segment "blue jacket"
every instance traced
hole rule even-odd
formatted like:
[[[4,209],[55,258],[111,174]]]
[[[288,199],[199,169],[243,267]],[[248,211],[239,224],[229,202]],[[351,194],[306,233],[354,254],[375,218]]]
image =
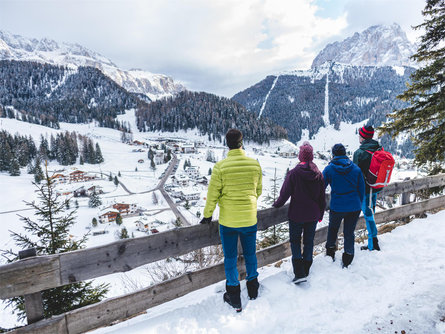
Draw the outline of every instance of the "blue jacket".
[[[323,175],[326,188],[329,184],[331,187],[331,193],[330,210],[337,212],[347,212],[360,211],[365,192],[365,185],[362,173],[359,167],[355,164],[346,156],[335,156],[323,171]]]

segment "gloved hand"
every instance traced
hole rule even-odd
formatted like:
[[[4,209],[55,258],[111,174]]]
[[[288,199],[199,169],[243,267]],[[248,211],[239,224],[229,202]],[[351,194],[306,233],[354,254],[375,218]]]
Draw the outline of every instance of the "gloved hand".
[[[200,222],[200,224],[208,224],[212,221],[212,217],[205,218],[205,216]]]

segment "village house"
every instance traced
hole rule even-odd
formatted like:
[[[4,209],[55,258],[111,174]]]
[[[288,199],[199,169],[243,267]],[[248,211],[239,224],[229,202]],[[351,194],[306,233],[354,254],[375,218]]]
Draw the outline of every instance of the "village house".
[[[154,157],[154,161],[156,165],[159,165],[164,163],[164,156],[165,154],[163,150],[156,150],[155,153]]]
[[[87,195],[87,194],[86,190],[84,186],[83,186],[75,190],[74,191],[74,197],[86,197]]]
[[[67,182],[67,177],[65,175],[61,174],[56,174],[51,177],[52,181],[53,180],[55,184],[63,184]]]
[[[181,186],[188,186],[189,184],[189,177],[188,177],[184,175],[180,175],[176,176],[172,176],[172,180],[174,185]]]
[[[191,202],[189,201],[195,201],[200,199],[200,192],[198,192],[194,190],[181,190],[182,194],[181,199]]]
[[[282,151],[278,154],[282,157],[287,158],[296,158],[297,156],[296,151],[292,149],[290,149],[286,151]]]
[[[86,192],[87,197],[88,196],[90,196],[94,193],[98,194],[102,194],[105,192],[101,189],[104,189],[100,186],[93,186],[89,188],[88,188]]]
[[[99,222],[101,223],[105,223],[115,221],[119,213],[119,211],[117,210],[108,210],[103,213],[104,214],[99,215]]]
[[[132,214],[136,212],[137,210],[137,205],[135,204],[117,203],[116,203],[112,205],[112,209],[113,208],[123,215],[128,214]]]
[[[199,173],[199,167],[193,166],[189,166],[191,167],[186,167],[185,172],[189,178],[195,179],[199,178],[200,174]]]
[[[185,153],[186,154],[191,153],[195,153],[195,147],[193,143],[185,143],[181,145],[181,153]]]
[[[69,181],[72,182],[83,182],[85,179],[85,172],[78,170],[75,171],[70,173],[69,176]]]
[[[137,230],[143,232],[149,232],[150,230],[150,224],[146,222],[143,222],[139,220],[135,222]]]

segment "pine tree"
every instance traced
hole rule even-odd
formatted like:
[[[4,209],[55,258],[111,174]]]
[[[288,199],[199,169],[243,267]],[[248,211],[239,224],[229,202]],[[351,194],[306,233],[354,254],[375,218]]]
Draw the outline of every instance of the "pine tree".
[[[41,162],[39,157],[36,157],[35,161],[34,172],[34,180],[38,185],[45,177],[45,176],[41,167]]]
[[[122,217],[120,213],[118,213],[116,219],[116,224],[120,226],[122,223],[123,222]]]
[[[98,206],[102,205],[102,202],[100,198],[96,192],[93,192],[89,199],[88,206],[91,208],[100,207]]]
[[[112,173],[110,171],[109,178],[108,176],[109,181],[113,181]]]
[[[126,227],[123,227],[120,231],[119,235],[119,239],[125,239],[129,238],[128,229],[127,231]]]
[[[114,183],[117,187],[118,186],[119,182],[117,177],[115,175],[114,179]]]
[[[80,165],[84,165],[84,160],[82,155],[81,154],[79,161]]]
[[[14,154],[11,160],[11,162],[9,168],[9,174],[12,176],[18,176],[21,174],[20,169],[20,167],[17,159],[15,155],[16,154]]]
[[[382,132],[390,134],[394,137],[407,132],[411,134],[411,139],[416,147],[415,152],[415,161],[418,166],[427,165],[431,168],[430,172],[439,172],[444,170],[440,166],[445,160],[445,92],[443,88],[445,84],[444,70],[445,66],[445,2],[441,0],[427,0],[425,8],[422,13],[425,18],[423,23],[413,28],[417,30],[424,29],[425,33],[421,38],[420,45],[416,53],[411,58],[419,63],[421,67],[411,75],[412,82],[404,93],[397,98],[410,103],[408,107],[394,112],[388,116],[392,119],[379,128]]]
[[[23,249],[35,248],[38,255],[57,254],[77,250],[83,248],[86,240],[86,235],[78,240],[70,239],[69,230],[75,222],[75,210],[65,212],[66,203],[69,199],[61,200],[54,190],[54,182],[49,176],[46,170],[43,185],[34,184],[37,189],[39,203],[34,202],[26,202],[28,206],[35,210],[36,220],[21,216],[26,234],[20,234],[13,231],[11,235],[19,247]],[[105,297],[108,290],[108,285],[101,284],[94,287],[92,282],[81,282],[67,285],[42,291],[42,295],[44,311],[44,316],[49,317],[98,302]],[[10,298],[10,303],[14,308],[17,313],[19,319],[25,318],[24,301],[23,297]],[[8,253],[17,259],[17,255],[11,252]]]
[[[212,168],[209,168],[208,172],[208,176],[211,176],[212,172]]]
[[[94,217],[92,220],[92,226],[95,227],[98,225],[97,219]]]
[[[96,147],[95,156],[95,163],[101,164],[100,163],[104,162],[104,159],[102,155],[100,147],[98,143],[96,143],[95,149]]]
[[[283,224],[275,225],[261,233],[262,237],[262,241],[260,243],[260,247],[267,247],[278,243],[285,240],[288,235],[288,229],[287,222]],[[272,180],[272,185],[269,192],[266,196],[266,203],[271,205],[275,202],[278,197],[279,193],[279,185],[278,183],[279,179],[276,173],[277,171],[275,167],[274,173],[274,177],[270,179]]]

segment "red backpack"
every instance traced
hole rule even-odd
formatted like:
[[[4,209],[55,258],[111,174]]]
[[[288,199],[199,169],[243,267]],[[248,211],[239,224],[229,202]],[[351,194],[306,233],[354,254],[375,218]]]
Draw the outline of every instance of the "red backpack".
[[[384,187],[388,185],[390,181],[391,176],[395,161],[390,152],[384,151],[383,147],[375,152],[369,151],[365,151],[372,155],[371,160],[370,166],[366,176],[366,181],[371,188],[375,189],[379,189]]]

